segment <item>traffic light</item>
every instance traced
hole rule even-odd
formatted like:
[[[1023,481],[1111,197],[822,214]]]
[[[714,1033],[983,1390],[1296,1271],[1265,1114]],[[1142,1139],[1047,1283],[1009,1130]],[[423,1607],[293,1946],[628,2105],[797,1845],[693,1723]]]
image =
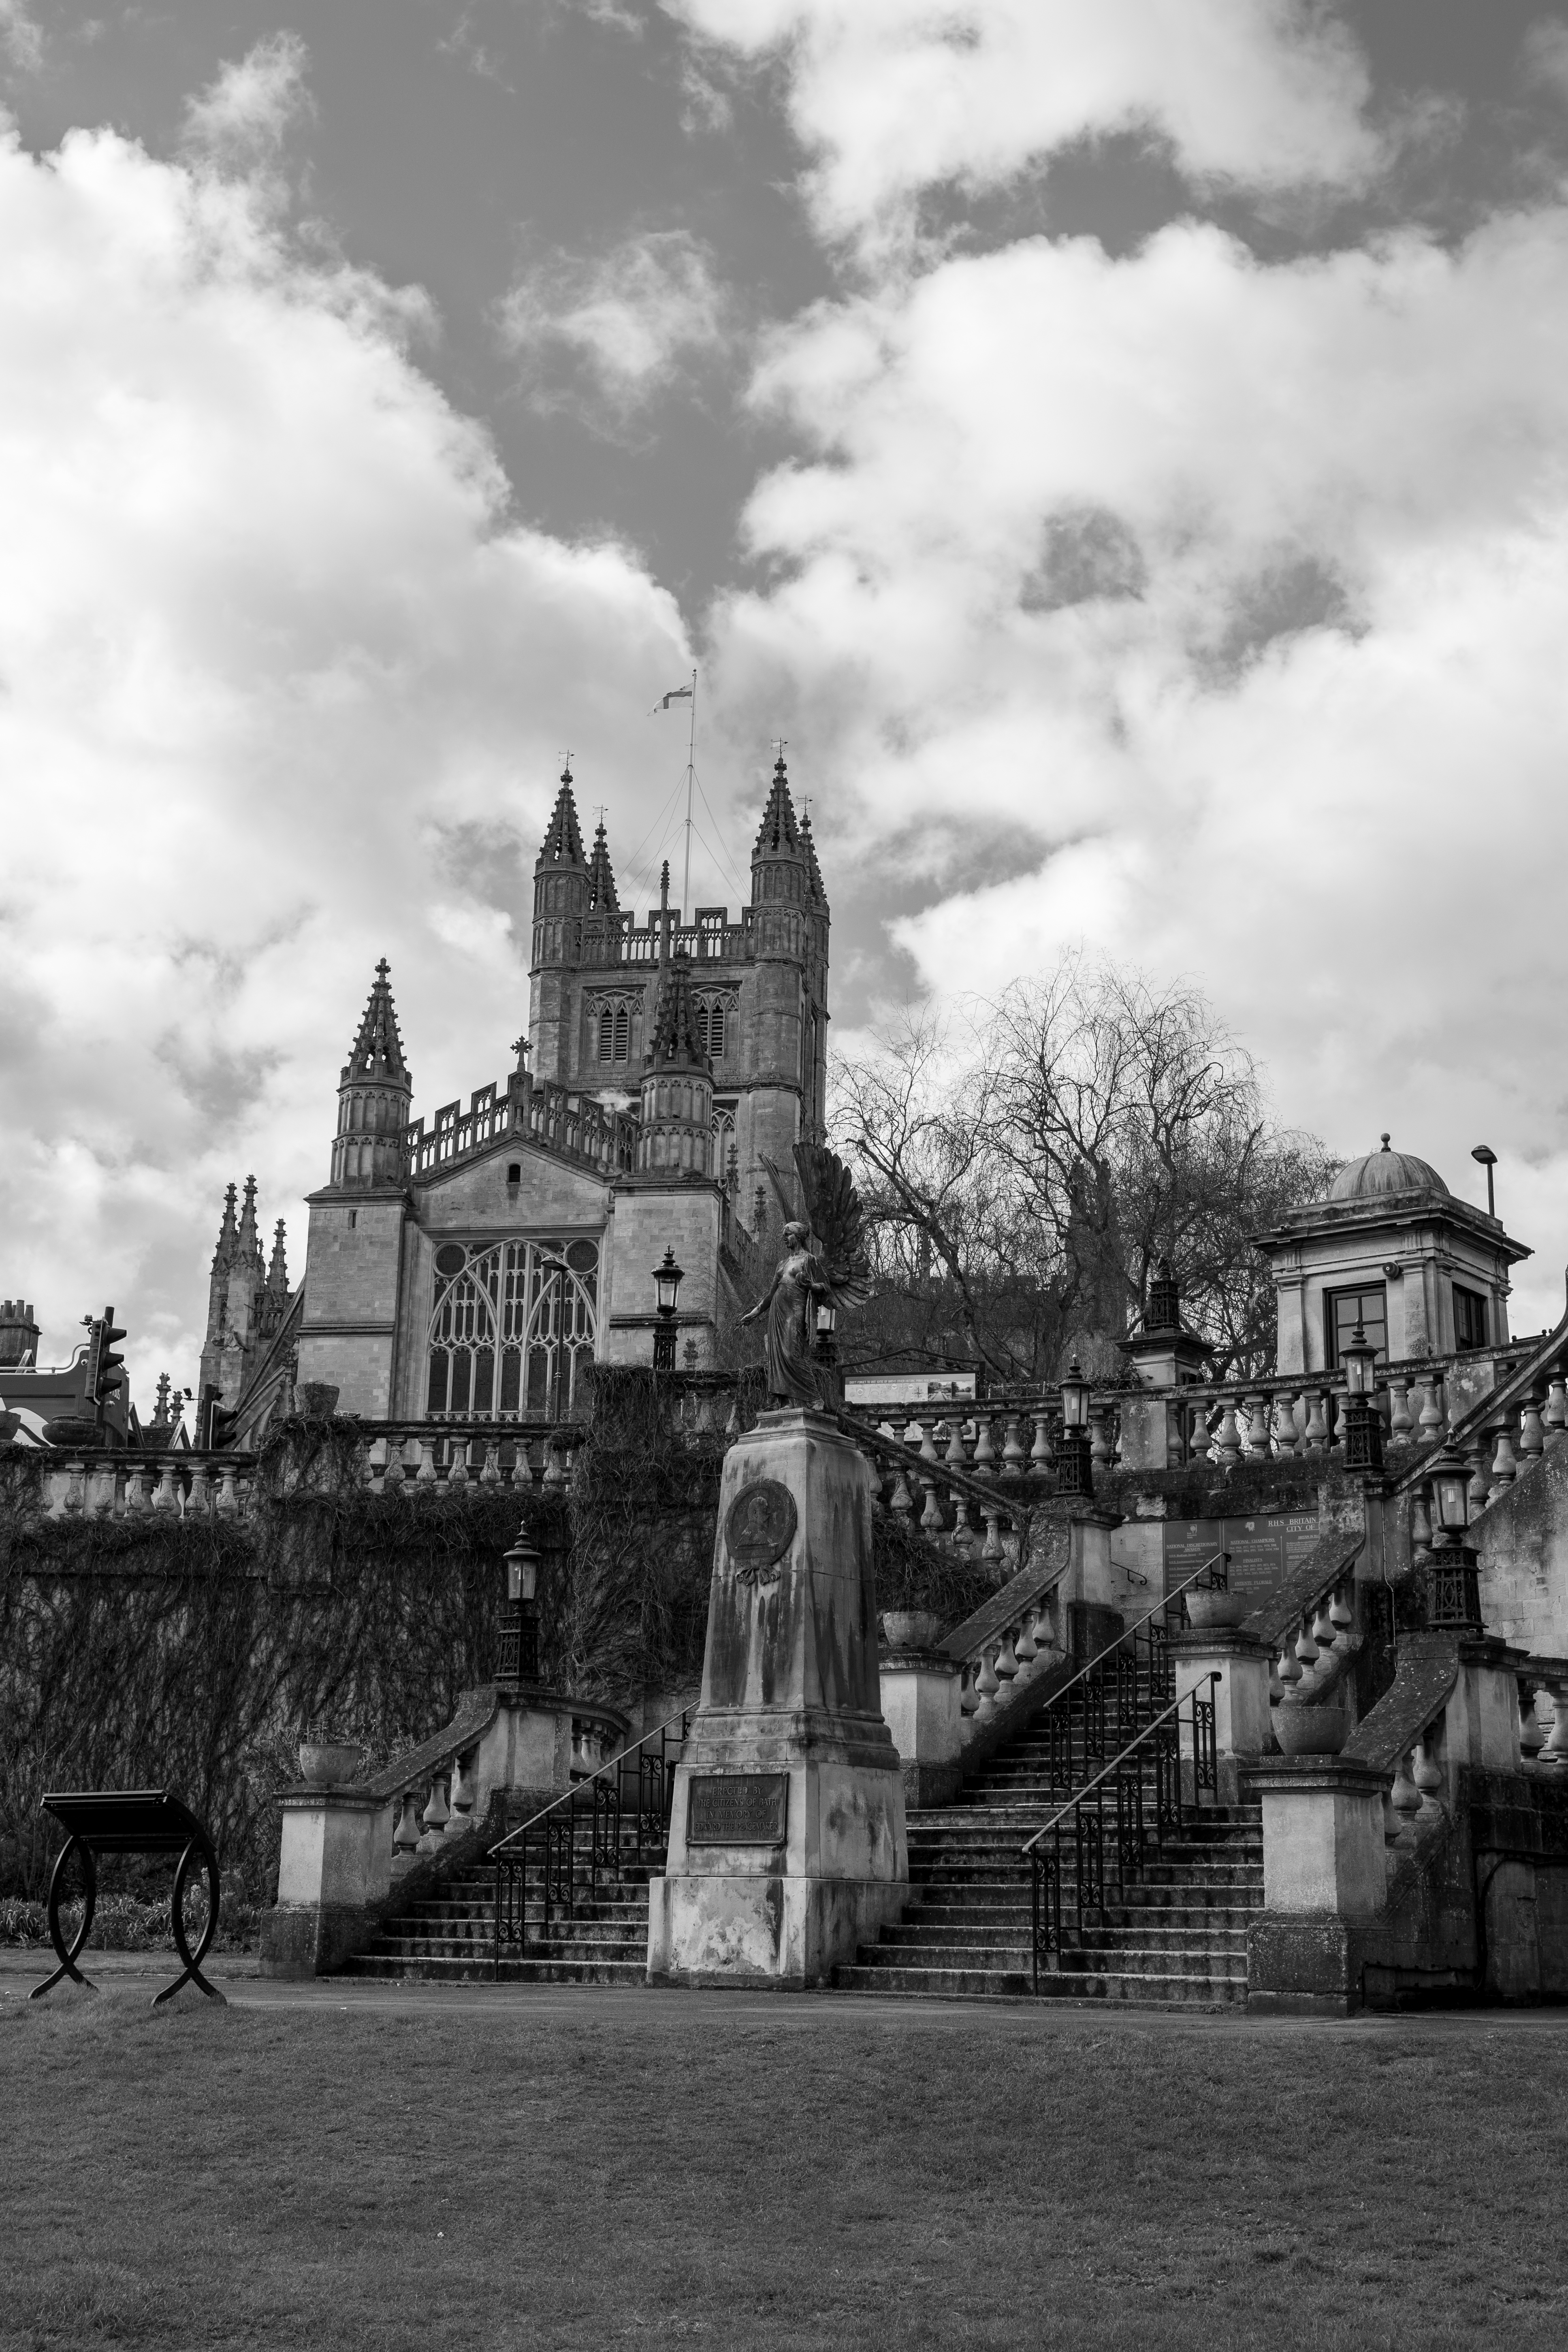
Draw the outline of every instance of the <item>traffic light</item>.
[[[126,1337],[126,1331],[113,1324],[113,1307],[106,1307],[102,1318],[90,1319],[87,1367],[86,1402],[95,1420],[102,1422],[106,1410],[126,1380],[123,1358],[115,1351],[115,1343]]]
[[[221,1450],[232,1444],[238,1419],[237,1410],[224,1410],[219,1402],[222,1391],[214,1383],[203,1387],[197,1415],[196,1447],[203,1451]]]

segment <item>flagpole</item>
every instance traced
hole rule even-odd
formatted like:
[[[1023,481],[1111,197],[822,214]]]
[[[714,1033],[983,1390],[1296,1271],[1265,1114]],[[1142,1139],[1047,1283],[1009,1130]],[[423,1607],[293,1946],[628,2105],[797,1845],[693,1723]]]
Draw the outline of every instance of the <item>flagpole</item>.
[[[689,898],[689,870],[691,835],[693,816],[694,754],[698,675],[695,666],[691,675],[691,709],[687,776],[688,802],[685,823],[685,857],[683,877],[682,921],[689,923],[691,916]]]

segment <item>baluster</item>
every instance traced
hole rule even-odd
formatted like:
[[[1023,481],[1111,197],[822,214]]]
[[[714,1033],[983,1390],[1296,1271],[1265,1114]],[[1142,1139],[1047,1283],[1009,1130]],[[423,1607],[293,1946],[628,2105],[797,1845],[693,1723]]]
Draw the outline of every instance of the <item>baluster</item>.
[[[1032,1476],[1046,1478],[1054,1475],[1054,1460],[1048,1440],[1047,1413],[1042,1406],[1033,1415],[1034,1436],[1029,1459],[1029,1472]]]
[[[913,1510],[913,1499],[910,1493],[903,1465],[900,1463],[895,1467],[893,1493],[889,1505],[891,1510],[905,1517]]]
[[[418,1849],[421,1853],[435,1852],[438,1847],[450,1814],[446,1791],[451,1768],[440,1767],[433,1775],[428,1800],[421,1816],[425,1832],[419,1841]]]
[[[180,1501],[176,1482],[175,1466],[173,1458],[166,1458],[159,1465],[159,1482],[152,1498],[152,1507],[154,1511],[163,1514],[179,1514]]]
[[[216,1512],[225,1517],[237,1518],[240,1507],[237,1487],[237,1467],[230,1462],[224,1462],[219,1467],[219,1485],[216,1503]]]
[[[1318,1678],[1319,1647],[1309,1618],[1303,1614],[1294,1646],[1294,1653],[1301,1670],[1301,1688],[1303,1692],[1313,1685]]]
[[[1014,1643],[1014,1653],[1019,1670],[1024,1669],[1033,1664],[1038,1654],[1038,1646],[1035,1637],[1037,1613],[1032,1612],[1026,1615]]]
[[[1467,1490],[1471,1519],[1485,1508],[1489,1499],[1490,1490],[1487,1449],[1479,1438],[1472,1437],[1465,1450],[1466,1457],[1470,1466],[1470,1475]]]
[[[923,1506],[919,1523],[923,1531],[934,1536],[944,1532],[944,1522],[941,1507],[938,1501],[935,1477],[921,1474],[920,1480],[923,1494]]]
[[[966,1717],[972,1716],[977,1712],[981,1704],[977,1685],[977,1668],[975,1663],[972,1661],[964,1663],[961,1675],[960,1703],[962,1714]]]
[[[417,1814],[416,1790],[410,1787],[401,1797],[399,1819],[394,1834],[395,1852],[411,1855],[419,1845],[421,1832]]]
[[[77,1460],[66,1464],[67,1488],[62,1502],[63,1512],[75,1516],[84,1513],[86,1488],[86,1465],[82,1461]]]
[[[1444,1787],[1444,1773],[1436,1759],[1436,1733],[1430,1727],[1417,1744],[1412,1778],[1420,1798],[1419,1822],[1443,1818],[1445,1811],[1440,1793]]]
[[[406,1480],[406,1471],[405,1460],[405,1440],[395,1437],[388,1440],[385,1466],[382,1485],[383,1492],[396,1492],[402,1489]]]
[[[1004,1634],[994,1662],[994,1672],[1000,1680],[1010,1684],[1018,1672],[1018,1661],[1014,1646],[1014,1634],[1009,1631]]]
[[[469,1441],[466,1438],[453,1440],[447,1474],[447,1489],[466,1486],[469,1480],[468,1454]]]
[[[1277,1392],[1273,1402],[1274,1435],[1279,1454],[1283,1456],[1294,1455],[1300,1448],[1300,1441],[1295,1419],[1295,1399],[1288,1392]]]
[[[1326,1394],[1327,1415],[1331,1433],[1329,1448],[1331,1454],[1342,1457],[1345,1452],[1345,1405],[1347,1390],[1336,1386]]]
[[[977,1478],[989,1479],[995,1475],[995,1467],[990,1421],[984,1414],[976,1412],[976,1438],[972,1465],[972,1475]]]
[[[562,1459],[562,1447],[559,1433],[552,1432],[545,1442],[545,1465],[542,1485],[547,1489],[562,1487],[567,1484],[567,1472]]]
[[[1390,1375],[1388,1385],[1390,1406],[1389,1433],[1392,1443],[1402,1443],[1412,1435],[1415,1426],[1408,1402],[1408,1381],[1405,1378]]]
[[[1109,1433],[1110,1409],[1104,1406],[1091,1404],[1090,1418],[1090,1467],[1097,1472],[1108,1469],[1112,1462],[1114,1450]]]
[[[1540,1754],[1545,1744],[1545,1734],[1537,1717],[1533,1685],[1528,1678],[1521,1676],[1518,1683],[1520,1719],[1520,1745],[1521,1759],[1526,1762],[1533,1761]]]
[[[462,1835],[470,1826],[474,1795],[473,1758],[465,1762],[461,1758],[454,1759],[450,1793],[450,1812],[445,1826],[444,1836],[450,1838]]]
[[[1562,1374],[1558,1373],[1552,1376],[1549,1382],[1546,1406],[1543,1417],[1544,1427],[1548,1433],[1568,1427],[1568,1388]]]
[[[1237,1403],[1234,1398],[1226,1397],[1223,1402],[1221,1419],[1216,1439],[1216,1449],[1219,1461],[1228,1469],[1240,1460],[1242,1449],[1237,1423]]]
[[[479,1476],[479,1483],[486,1487],[494,1488],[503,1483],[500,1459],[500,1438],[490,1438],[485,1443],[483,1465]]]
[[[1166,1467],[1175,1469],[1184,1466],[1186,1460],[1188,1410],[1178,1401],[1168,1398],[1166,1402]]]
[[[1438,1401],[1439,1378],[1434,1373],[1422,1373],[1418,1383],[1422,1400],[1419,1420],[1420,1435],[1424,1443],[1436,1438],[1443,1433],[1446,1425],[1445,1414]]]
[[[1495,1457],[1492,1465],[1492,1479],[1495,1486],[1508,1486],[1516,1481],[1518,1471],[1508,1427],[1506,1423],[1497,1431]]]
[[[983,1506],[986,1534],[981,1548],[981,1556],[984,1560],[994,1562],[1003,1557],[1003,1549],[999,1534],[1000,1509]]]
[[[1268,1458],[1271,1451],[1270,1401],[1267,1394],[1258,1391],[1246,1400],[1244,1409],[1247,1414],[1246,1457],[1253,1460]]]
[[[1544,1451],[1545,1435],[1542,1416],[1544,1400],[1539,1389],[1533,1389],[1523,1402],[1521,1417],[1520,1451],[1526,1458],[1534,1458]]]
[[[1568,1771],[1568,1683],[1554,1681],[1549,1686],[1554,1710],[1552,1723],[1542,1759],[1555,1769]]]
[[[1003,1474],[1007,1476],[1020,1476],[1025,1475],[1027,1459],[1021,1437],[1019,1414],[1011,1412],[1005,1418],[1002,1465]]]
[[[1275,1678],[1287,1699],[1297,1696],[1297,1687],[1302,1681],[1302,1667],[1297,1657],[1295,1642],[1288,1636],[1280,1650],[1275,1671]]]
[[[967,1494],[961,1491],[949,1490],[954,1516],[952,1533],[955,1549],[967,1551],[972,1542],[973,1531],[973,1505]]]
[[[186,1501],[186,1513],[204,1517],[211,1514],[213,1500],[209,1468],[205,1462],[199,1459],[193,1460],[191,1470],[191,1481]]]
[[[1422,1799],[1412,1774],[1410,1752],[1400,1756],[1389,1800],[1394,1820],[1393,1843],[1404,1849],[1415,1843],[1415,1822],[1421,1809]]]
[[[431,1436],[422,1433],[417,1440],[419,1459],[414,1483],[418,1488],[428,1488],[438,1483],[436,1461],[436,1440]]]
[[[999,1679],[994,1669],[995,1647],[987,1647],[982,1654],[975,1679],[975,1687],[978,1703],[976,1712],[984,1712],[994,1705],[1000,1686]]]
[[[1333,1633],[1332,1648],[1336,1655],[1344,1656],[1352,1648],[1352,1634],[1354,1620],[1354,1612],[1352,1601],[1346,1599],[1345,1587],[1337,1587],[1331,1596],[1328,1609],[1328,1619]]]
[[[1325,1392],[1321,1388],[1312,1387],[1305,1391],[1307,1415],[1303,1436],[1302,1452],[1310,1456],[1323,1455],[1327,1451],[1329,1436],[1325,1408]]]

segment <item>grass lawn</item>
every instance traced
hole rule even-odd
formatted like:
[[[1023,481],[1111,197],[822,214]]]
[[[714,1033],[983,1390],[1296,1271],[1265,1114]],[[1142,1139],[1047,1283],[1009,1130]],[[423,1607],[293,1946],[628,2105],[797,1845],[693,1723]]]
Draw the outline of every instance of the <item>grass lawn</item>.
[[[1011,2010],[983,2014],[677,1994],[423,1999],[396,2007],[312,2002],[148,2012],[143,1985],[27,2009],[15,1985],[0,2009],[0,2140],[5,2171],[0,2343],[10,2346],[320,2347],[341,2352],[702,2342],[719,2347],[1559,2347],[1568,2342],[1568,2021],[1459,2018],[1321,2027]]]

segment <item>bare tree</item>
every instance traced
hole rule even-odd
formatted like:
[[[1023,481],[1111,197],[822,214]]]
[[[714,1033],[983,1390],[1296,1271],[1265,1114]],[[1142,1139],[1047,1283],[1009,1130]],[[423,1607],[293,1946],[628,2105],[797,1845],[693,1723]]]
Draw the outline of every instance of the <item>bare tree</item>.
[[[1068,1341],[1089,1349],[1108,1373],[1115,1343],[1142,1311],[1159,1259],[1172,1259],[1188,1318],[1215,1343],[1219,1373],[1257,1373],[1270,1368],[1274,1340],[1273,1286],[1248,1236],[1294,1202],[1321,1193],[1336,1164],[1318,1141],[1272,1126],[1254,1062],[1226,1034],[1201,992],[1184,984],[1156,991],[1142,976],[1069,952],[1044,982],[1018,982],[995,1005],[971,1005],[945,1024],[926,1013],[906,1014],[868,1057],[840,1068],[835,1093],[835,1132],[860,1175],[879,1282],[876,1299],[846,1339],[863,1362],[970,1363],[1004,1379],[1051,1377]]]

